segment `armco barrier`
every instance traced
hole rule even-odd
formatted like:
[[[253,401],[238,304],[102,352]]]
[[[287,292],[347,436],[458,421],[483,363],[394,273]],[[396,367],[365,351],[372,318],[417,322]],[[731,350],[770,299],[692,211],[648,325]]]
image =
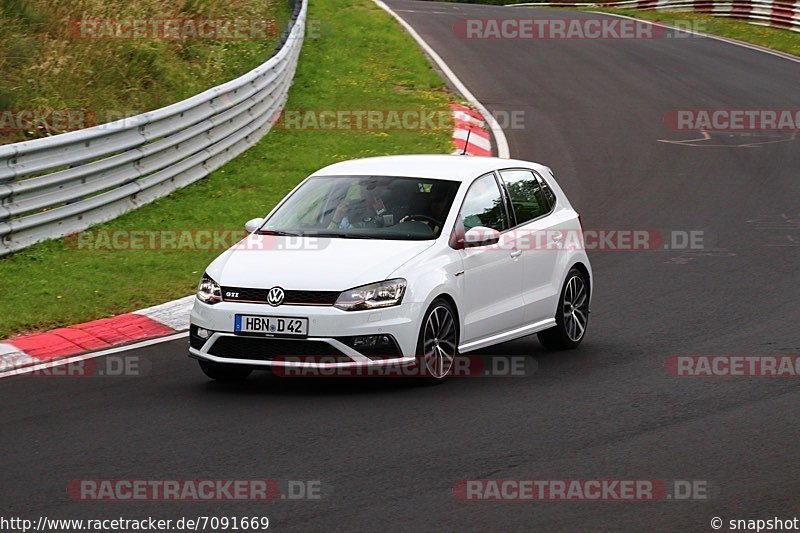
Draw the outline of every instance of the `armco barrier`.
[[[782,0],[749,0],[733,1],[711,0],[626,0],[624,1],[589,3],[567,2],[527,3],[513,4],[513,6],[586,7],[608,7],[647,10],[665,10],[694,11],[719,16],[745,20],[753,24],[764,26],[768,26],[800,32],[800,0],[794,2]]]
[[[254,144],[271,128],[286,100],[296,67],[305,31],[307,0],[296,0],[292,20],[276,52],[268,61],[240,77],[170,106],[107,124],[41,139],[0,146],[0,256],[43,240],[62,236],[114,218],[204,177]]]

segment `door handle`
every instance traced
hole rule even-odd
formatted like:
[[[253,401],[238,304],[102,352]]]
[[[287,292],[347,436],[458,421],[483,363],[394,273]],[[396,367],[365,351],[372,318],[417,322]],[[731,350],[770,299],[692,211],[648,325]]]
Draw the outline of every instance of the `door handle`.
[[[557,243],[561,241],[563,237],[563,234],[560,232],[555,232],[552,236],[553,241]]]
[[[522,250],[516,250],[512,252],[511,251],[510,256],[513,260],[514,259],[518,258],[522,253]]]

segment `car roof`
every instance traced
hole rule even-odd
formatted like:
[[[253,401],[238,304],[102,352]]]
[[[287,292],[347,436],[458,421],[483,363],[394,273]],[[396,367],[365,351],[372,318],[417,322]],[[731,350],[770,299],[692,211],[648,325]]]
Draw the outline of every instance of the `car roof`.
[[[532,168],[539,171],[548,170],[544,165],[522,160],[459,155],[397,155],[366,158],[346,161],[333,164],[314,172],[311,176],[362,175],[419,177],[460,181],[469,181],[485,173],[502,168],[519,167]]]

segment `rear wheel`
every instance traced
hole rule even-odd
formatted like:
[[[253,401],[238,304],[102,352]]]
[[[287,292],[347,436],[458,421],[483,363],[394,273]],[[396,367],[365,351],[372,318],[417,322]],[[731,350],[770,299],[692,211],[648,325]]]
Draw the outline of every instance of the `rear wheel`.
[[[206,376],[214,380],[219,381],[227,382],[245,380],[252,372],[252,368],[247,366],[217,363],[211,361],[199,360],[199,366]]]
[[[559,305],[556,316],[556,326],[537,334],[542,345],[551,349],[569,349],[577,347],[582,341],[588,326],[589,308],[589,286],[587,276],[580,270],[574,268],[569,271],[560,295]]]
[[[417,348],[417,366],[422,376],[423,381],[430,384],[437,384],[442,382],[452,373],[458,353],[458,324],[455,311],[450,303],[441,297],[433,302],[424,316],[419,336]]]

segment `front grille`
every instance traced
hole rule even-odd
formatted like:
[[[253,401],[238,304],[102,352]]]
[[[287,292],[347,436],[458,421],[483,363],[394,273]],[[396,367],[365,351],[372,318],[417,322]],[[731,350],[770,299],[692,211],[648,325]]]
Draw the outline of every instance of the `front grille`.
[[[335,291],[314,291],[292,290],[284,290],[285,297],[282,305],[306,305],[329,306],[333,305],[341,292]],[[267,295],[270,289],[227,287],[221,287],[223,301],[235,301],[255,303],[267,303]],[[229,296],[230,292],[236,294],[236,296]]]
[[[292,340],[275,338],[234,337],[224,336],[218,338],[211,347],[208,353],[215,356],[224,358],[269,361],[282,360],[289,357],[294,361],[298,359],[302,362],[352,362],[352,360],[337,349],[326,342],[310,340]]]
[[[306,291],[293,290],[289,291],[285,291],[285,295],[284,304],[303,305],[333,305],[338,298],[340,292],[332,291]]]

